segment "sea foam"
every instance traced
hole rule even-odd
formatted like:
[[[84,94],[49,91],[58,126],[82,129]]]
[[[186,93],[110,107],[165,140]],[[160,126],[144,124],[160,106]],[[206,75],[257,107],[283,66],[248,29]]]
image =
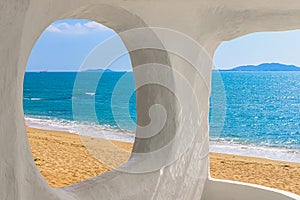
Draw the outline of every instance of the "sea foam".
[[[128,130],[122,130],[116,127],[112,127],[108,125],[103,125],[95,124],[87,122],[80,122],[67,120],[44,118],[39,118],[25,117],[25,122],[26,126],[34,128],[49,130],[61,131],[78,134],[83,136],[87,136],[112,140],[116,140],[126,142],[133,142],[135,135],[134,131]]]
[[[28,127],[37,128],[47,130],[52,130],[68,132],[78,134],[84,136],[88,136],[98,138],[121,141],[124,142],[134,142],[135,132],[131,130],[123,130],[108,125],[104,125],[94,124],[87,122],[79,122],[67,120],[55,119],[25,117],[25,122]],[[282,147],[276,147],[258,146],[250,144],[239,143],[223,139],[211,138],[210,141],[210,152],[232,154],[244,156],[251,156],[291,162],[300,162],[300,152],[297,150],[289,149]]]

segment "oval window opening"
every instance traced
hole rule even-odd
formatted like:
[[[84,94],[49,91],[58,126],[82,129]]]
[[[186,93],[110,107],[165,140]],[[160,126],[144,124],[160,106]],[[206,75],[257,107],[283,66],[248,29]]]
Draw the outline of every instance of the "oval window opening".
[[[23,101],[26,128],[34,162],[51,187],[62,187],[83,181],[118,167],[127,162],[131,153],[135,134],[136,108],[135,103],[136,99],[135,92],[127,92],[134,89],[134,81],[131,62],[128,52],[115,60],[108,66],[97,65],[85,70],[80,69],[81,65],[92,50],[107,39],[117,34],[113,30],[93,21],[78,19],[58,20],[49,26],[40,37],[33,48],[27,64],[24,80]],[[78,77],[85,78],[85,87],[75,90],[74,89]],[[105,159],[99,159],[98,155],[94,155],[93,145],[97,145],[97,149]],[[119,42],[116,47],[124,48],[124,44],[119,37]],[[92,114],[88,108],[91,104],[95,108]],[[93,85],[89,84],[91,80],[99,80]],[[77,110],[75,115],[74,110],[75,106]],[[123,112],[126,108],[129,112]]]
[[[256,33],[247,35],[221,44],[216,51],[214,58],[215,64],[219,70],[213,71],[210,116],[210,135],[211,151],[210,173],[213,178],[232,180],[262,185],[300,194],[299,180],[300,176],[300,131],[299,127],[300,121],[300,60],[298,55],[300,44],[300,30],[295,31]]]

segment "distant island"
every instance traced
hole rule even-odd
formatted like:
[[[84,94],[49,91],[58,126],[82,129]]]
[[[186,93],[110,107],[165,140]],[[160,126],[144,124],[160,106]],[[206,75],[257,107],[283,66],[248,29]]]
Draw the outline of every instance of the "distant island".
[[[277,63],[264,63],[256,66],[254,65],[249,65],[236,67],[228,70],[220,70],[223,71],[300,71],[300,68],[294,65],[288,65]]]

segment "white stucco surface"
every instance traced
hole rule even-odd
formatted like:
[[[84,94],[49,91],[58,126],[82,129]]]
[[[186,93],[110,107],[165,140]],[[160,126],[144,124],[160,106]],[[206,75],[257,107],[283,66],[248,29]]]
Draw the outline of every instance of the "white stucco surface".
[[[111,199],[115,200],[134,199],[196,199],[211,200],[258,199],[271,200],[300,199],[298,196],[263,187],[255,187],[251,185],[210,180],[208,173],[208,120],[210,81],[212,64],[210,59],[218,45],[223,41],[232,39],[252,32],[288,30],[300,28],[300,0],[254,0],[250,1],[238,0],[146,0],[59,0],[0,0],[0,132],[0,200],[88,200]],[[26,63],[32,48],[40,35],[53,21],[66,18],[77,18],[93,20],[113,29],[120,35],[128,50],[135,50],[130,52],[137,86],[148,81],[167,85],[167,89],[155,84],[142,87],[138,91],[137,108],[138,120],[137,136],[143,136],[145,131],[143,127],[150,123],[149,110],[152,105],[160,105],[164,108],[167,118],[163,127],[158,133],[150,137],[136,137],[133,153],[129,162],[118,170],[114,170],[102,175],[66,188],[54,189],[49,186],[39,172],[33,161],[25,132],[22,99],[23,79]],[[128,35],[126,31],[145,27],[159,27],[172,30],[178,35],[156,29],[146,29],[142,32],[138,31]],[[153,109],[152,116],[160,119],[159,110]],[[184,138],[193,135],[192,140],[188,141]],[[170,48],[178,52],[169,52]],[[157,65],[146,66],[152,63]],[[151,48],[141,48],[146,46]]]

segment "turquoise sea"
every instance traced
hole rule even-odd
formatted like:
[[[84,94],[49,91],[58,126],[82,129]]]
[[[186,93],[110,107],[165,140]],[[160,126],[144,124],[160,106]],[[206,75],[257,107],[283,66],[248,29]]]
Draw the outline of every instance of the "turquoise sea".
[[[300,143],[300,72],[250,72],[214,71],[213,76],[210,115],[210,131],[212,150],[219,152],[234,153],[249,155],[259,155],[276,159],[299,161]],[[26,124],[33,127],[67,131],[87,135],[125,141],[133,141],[135,127],[131,124],[136,120],[135,93],[130,97],[129,105],[125,101],[129,92],[125,89],[134,86],[133,73],[128,80],[115,98],[119,98],[119,105],[112,105],[111,100],[114,87],[124,73],[120,72],[113,72],[103,73],[96,90],[92,91],[87,90],[74,93],[73,89],[76,73],[41,73],[27,72],[25,76],[23,101]],[[79,97],[83,108],[93,100],[97,121],[94,116],[89,114],[88,110],[82,110],[79,114],[80,122],[73,117],[72,102]],[[119,130],[112,111],[112,106],[122,109],[129,109],[130,117],[120,111],[118,118],[123,119],[122,126],[123,130]],[[87,73],[87,81],[94,78],[98,73]],[[225,115],[218,111],[221,106],[226,111]],[[221,83],[216,77],[222,77]]]

